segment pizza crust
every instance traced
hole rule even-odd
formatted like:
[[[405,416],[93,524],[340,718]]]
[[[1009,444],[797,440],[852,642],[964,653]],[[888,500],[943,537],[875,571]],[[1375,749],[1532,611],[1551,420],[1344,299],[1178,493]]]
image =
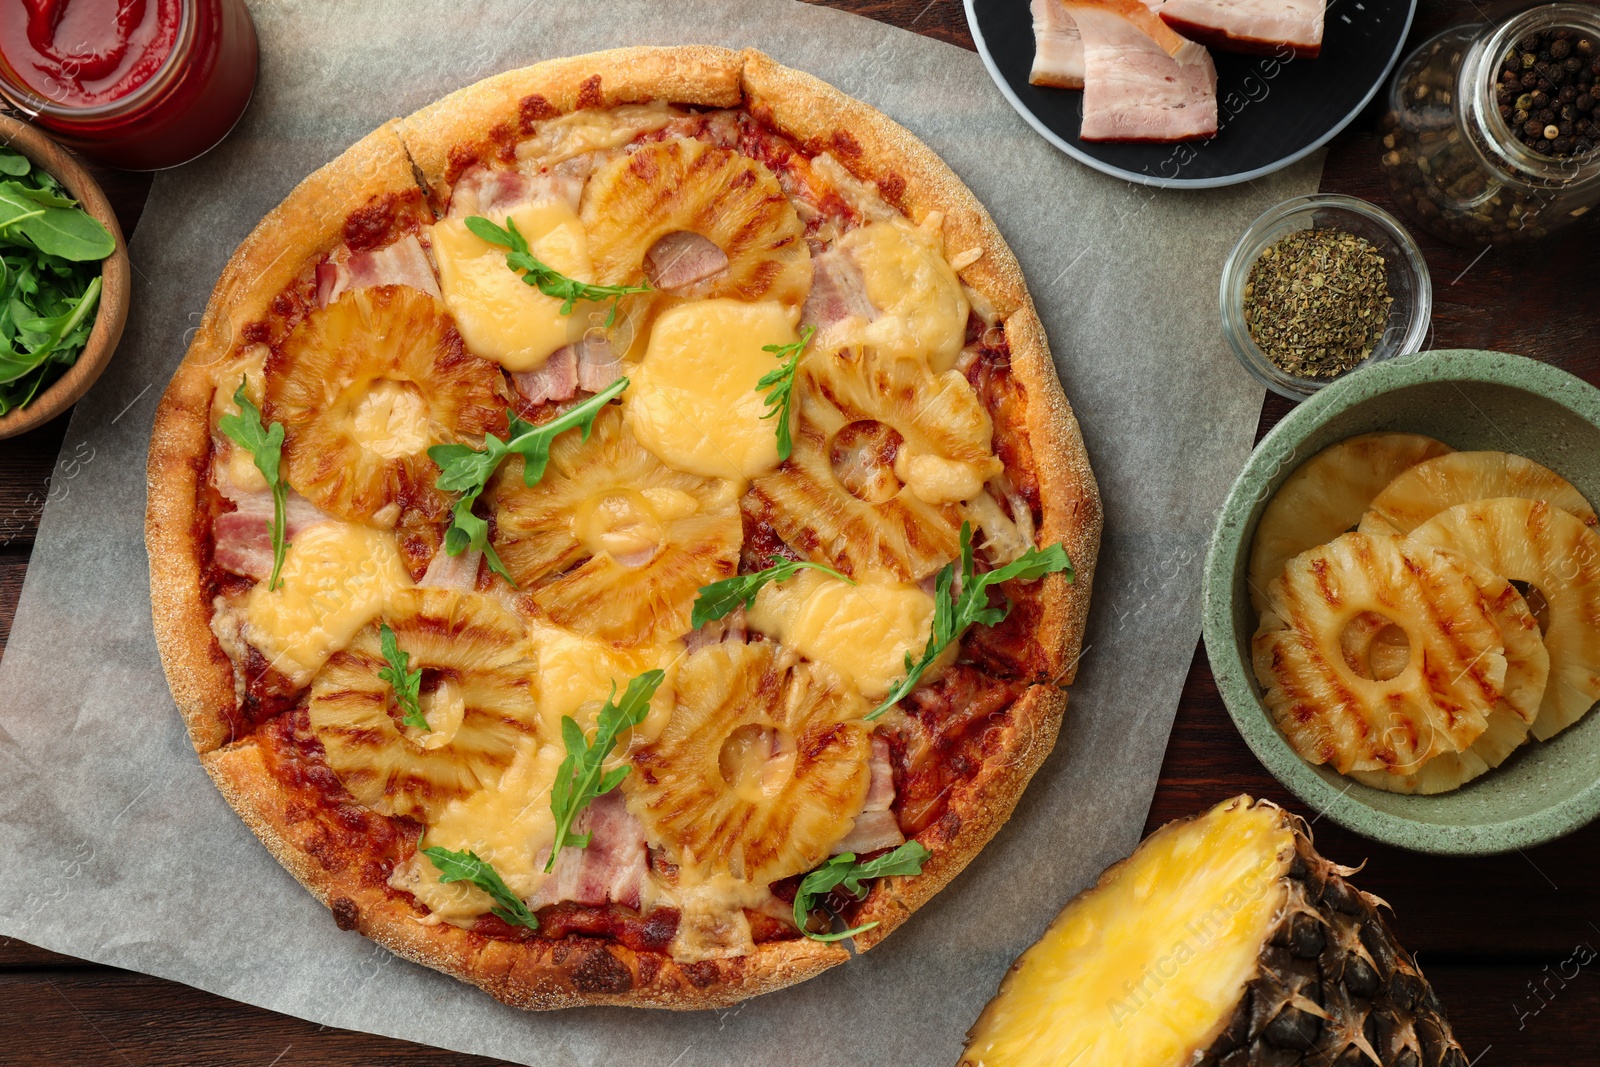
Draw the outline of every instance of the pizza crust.
[[[475,984],[506,1004],[529,1010],[602,1005],[698,1010],[724,1006],[798,982],[850,958],[843,947],[803,939],[761,943],[752,956],[681,965],[656,953],[640,954],[618,943],[594,939],[498,941],[446,923],[425,924],[426,913],[383,885],[365,885],[351,865],[324,866],[316,857],[318,824],[314,820],[288,821],[279,788],[254,737],[202,756],[202,764],[229,803],[284,868],[340,918],[340,926],[354,929],[406,959]]]
[[[236,331],[263,316],[273,295],[293,280],[308,258],[337,246],[344,217],[377,194],[424,185],[437,209],[445,204],[456,172],[526,135],[528,123],[578,109],[657,100],[707,107],[746,105],[795,141],[830,154],[915,221],[942,210],[947,248],[955,255],[977,247],[983,254],[959,273],[1000,312],[1011,353],[1011,375],[1022,384],[1043,512],[1040,540],[1063,542],[1076,568],[1076,582],[1049,575],[1039,639],[1053,677],[1070,683],[1080,654],[1101,529],[1100,500],[1079,428],[1060,384],[1018,264],[988,213],[949,167],[902,126],[808,74],[781,67],[760,52],[689,47],[623,49],[552,61],[487,79],[378,130],[303,182],[242,244],[222,276],[188,354],[163,399],[152,444],[147,521],[155,628],[168,679],[203,763],[224,796],[284,867],[335,913],[401,956],[472,982],[504,1002],[529,1009],[602,1004],[698,1009],[722,1006],[803,980],[850,957],[841,946],[802,940],[762,943],[750,957],[685,965],[602,940],[499,942],[447,924],[425,925],[420,910],[386,886],[364,886],[350,870],[330,870],[313,857],[308,825],[292,825],[255,739],[231,743],[227,713],[235,699],[232,667],[211,635],[200,570],[202,543],[196,497],[209,457],[210,366],[228,355]],[[859,951],[875,946],[962,870],[1009,817],[1023,790],[1053,745],[1066,705],[1065,691],[1035,684],[1014,705],[996,757],[955,790],[945,816],[920,836],[933,853],[920,877],[880,879],[854,921],[881,924],[854,940]]]

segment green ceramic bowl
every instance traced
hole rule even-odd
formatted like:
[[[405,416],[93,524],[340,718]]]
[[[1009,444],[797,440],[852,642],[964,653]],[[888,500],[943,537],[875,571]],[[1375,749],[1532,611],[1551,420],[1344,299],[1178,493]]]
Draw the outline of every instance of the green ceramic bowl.
[[[1325,447],[1357,434],[1385,430],[1423,433],[1463,450],[1509,450],[1542,463],[1569,479],[1592,501],[1600,502],[1600,390],[1556,368],[1517,355],[1456,349],[1405,356],[1358,371],[1320,391],[1284,419],[1257,448],[1229,493],[1208,553],[1204,582],[1204,631],[1210,662],[1229,712],[1250,748],[1277,779],[1310,807],[1360,834],[1407,849],[1436,854],[1493,854],[1543,843],[1575,830],[1600,815],[1600,712],[1592,713],[1547,743],[1530,743],[1499,767],[1452,793],[1409,797],[1373,789],[1300,759],[1270,719],[1250,664],[1250,646],[1256,623],[1246,585],[1249,550],[1255,527],[1268,500],[1299,464]]]

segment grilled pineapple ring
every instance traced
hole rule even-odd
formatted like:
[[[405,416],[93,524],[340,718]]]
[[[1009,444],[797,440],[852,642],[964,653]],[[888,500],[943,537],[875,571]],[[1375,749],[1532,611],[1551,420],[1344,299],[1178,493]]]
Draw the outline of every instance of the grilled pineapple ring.
[[[411,287],[387,286],[350,291],[333,304],[311,312],[267,362],[264,417],[285,425],[284,463],[288,484],[323,510],[346,520],[393,526],[404,504],[433,496],[437,469],[425,452],[431,445],[474,438],[504,426],[503,378],[498,365],[468,354],[453,325],[433,297]]]
[[[991,451],[992,420],[965,379],[955,370],[934,376],[920,360],[875,357],[867,350],[846,348],[836,354],[809,357],[800,368],[796,388],[799,394],[792,457],[773,474],[755,479],[754,494],[770,505],[770,522],[786,543],[807,548],[847,574],[886,569],[905,581],[917,581],[938,570],[959,552],[960,501],[977,497],[1003,466]]]
[[[645,280],[645,256],[660,238],[677,232],[694,232],[710,240],[728,257],[727,267],[702,280],[675,290],[675,295],[689,299],[733,298],[743,301],[777,300],[798,309],[811,288],[812,268],[802,222],[770,169],[750,157],[694,139],[672,138],[618,157],[597,170],[586,185],[580,210],[597,283],[635,285]]]
[[[1254,534],[1249,565],[1249,585],[1252,604],[1258,614],[1266,610],[1269,586],[1292,558],[1313,547],[1328,542],[1357,525],[1370,504],[1395,478],[1418,463],[1454,451],[1448,446],[1422,435],[1398,433],[1370,433],[1346,439],[1314,455],[1291,473],[1266,507]]]
[[[527,652],[522,625],[511,613],[485,597],[437,589],[409,589],[393,595],[379,620],[362,630],[345,649],[333,655],[313,682],[308,706],[311,728],[325,748],[329,765],[358,802],[383,814],[410,816],[426,823],[452,801],[496,785],[522,742],[535,736],[539,714],[530,682],[536,669]],[[428,732],[403,725],[392,687],[377,674],[388,665],[380,650],[379,623],[388,623],[412,670],[424,670],[422,708],[430,723]]]
[[[1412,532],[1412,538],[1473,560],[1508,580],[1525,582],[1539,590],[1548,604],[1549,620],[1543,633],[1550,660],[1550,676],[1533,729],[1534,737],[1544,741],[1576,722],[1600,699],[1600,536],[1571,514],[1546,502],[1502,497],[1457,506],[1438,515]]]
[[[1487,728],[1487,716],[1502,695],[1506,673],[1505,643],[1482,592],[1448,555],[1413,541],[1352,533],[1293,559],[1269,589],[1269,605],[1253,641],[1255,674],[1266,691],[1264,699],[1280,730],[1303,758],[1315,764],[1329,763],[1342,774],[1355,770],[1411,774],[1433,756],[1466,750]],[[1340,637],[1347,623],[1366,612],[1383,615],[1406,632],[1412,654],[1404,671],[1389,680],[1363,678],[1345,659]]]
[[[1523,456],[1502,452],[1455,452],[1419,463],[1398,476],[1374,499],[1360,526],[1361,532],[1407,534],[1440,513],[1458,505],[1486,499],[1512,497],[1544,501],[1576,516],[1591,528],[1600,523],[1600,519],[1582,493],[1555,472]]]
[[[630,754],[634,771],[623,782],[629,808],[644,824],[649,840],[662,846],[670,859],[696,878],[725,874],[757,886],[810,870],[827,858],[831,847],[848,833],[867,796],[871,726],[862,720],[870,706],[838,675],[821,664],[798,662],[771,642],[728,643],[708,647],[689,656],[679,667],[674,711],[660,737]]]
[[[496,519],[495,548],[520,587],[530,589],[535,602],[558,624],[583,634],[626,645],[672,640],[689,631],[691,609],[699,588],[735,573],[743,531],[732,483],[671,470],[644,449],[625,426],[619,407],[612,405],[599,412],[587,442],[578,431],[563,434],[554,441],[544,477],[532,488],[524,484],[522,460],[516,457],[504,464],[491,487]]]
[[[1502,697],[1488,715],[1485,732],[1463,752],[1439,754],[1410,775],[1353,771],[1350,776],[1366,785],[1391,792],[1428,795],[1452,790],[1499,765],[1527,740],[1545,693],[1550,671],[1550,658],[1537,622],[1525,599],[1510,582],[1465,556],[1452,555],[1452,562],[1463,570],[1481,590],[1504,640],[1507,667]],[[1395,663],[1393,673],[1403,670],[1410,653],[1406,651],[1407,660]],[[1388,671],[1379,671],[1376,676],[1393,675]]]

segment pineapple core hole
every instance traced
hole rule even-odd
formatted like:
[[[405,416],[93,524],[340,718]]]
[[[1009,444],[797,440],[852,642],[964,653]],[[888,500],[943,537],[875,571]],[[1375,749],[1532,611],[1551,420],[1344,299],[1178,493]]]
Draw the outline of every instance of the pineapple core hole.
[[[428,404],[411,384],[384,379],[375,383],[361,396],[354,411],[351,430],[354,441],[365,450],[387,460],[416,455],[428,445]]]
[[[719,769],[724,782],[740,797],[753,801],[773,796],[787,783],[793,772],[796,750],[794,738],[787,731],[775,726],[750,723],[735,729],[724,741],[719,752]]]
[[[589,497],[579,506],[572,520],[573,534],[594,556],[607,555],[623,566],[638,567],[649,564],[665,541],[665,531],[650,501],[638,490],[618,488]]]
[[[872,420],[863,420],[846,425],[835,437],[830,447],[830,465],[840,484],[855,497],[869,504],[884,504],[899,492],[903,484],[894,472],[895,462],[903,442],[902,436],[891,426]]]
[[[1549,623],[1550,611],[1549,601],[1539,589],[1526,582],[1514,580],[1510,583],[1524,598],[1539,627],[1541,634],[1546,633]]]
[[[1347,664],[1359,677],[1377,681],[1386,681],[1397,677],[1405,671],[1410,662],[1410,642],[1406,631],[1383,615],[1375,612],[1363,612],[1350,620],[1341,635],[1341,647]]]

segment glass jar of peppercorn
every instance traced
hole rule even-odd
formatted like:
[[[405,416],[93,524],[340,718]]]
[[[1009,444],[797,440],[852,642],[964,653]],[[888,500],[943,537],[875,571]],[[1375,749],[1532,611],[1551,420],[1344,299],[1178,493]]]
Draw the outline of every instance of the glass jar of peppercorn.
[[[1390,87],[1381,165],[1397,203],[1418,224],[1438,236],[1463,245],[1503,244],[1542,237],[1585,217],[1600,198],[1600,7],[1577,3],[1553,3],[1529,9],[1498,23],[1457,26],[1427,41],[1401,64]]]

